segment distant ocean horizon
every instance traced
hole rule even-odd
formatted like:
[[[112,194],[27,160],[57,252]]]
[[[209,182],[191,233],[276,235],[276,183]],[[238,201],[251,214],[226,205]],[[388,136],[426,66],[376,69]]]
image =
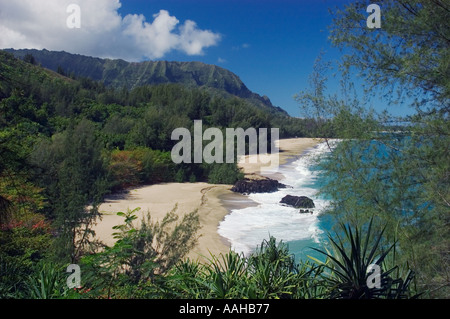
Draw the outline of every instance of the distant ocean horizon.
[[[264,241],[272,237],[276,238],[277,242],[281,241],[287,244],[291,253],[295,256],[296,261],[307,260],[309,255],[323,260],[322,255],[311,248],[322,248],[327,238],[326,234],[331,228],[330,218],[322,214],[329,203],[328,199],[318,194],[322,181],[320,175],[320,167],[317,158],[330,151],[326,143],[320,143],[313,148],[307,150],[296,159],[280,167],[278,172],[285,176],[279,181],[289,187],[273,193],[248,194],[248,198],[257,204],[250,207],[234,208],[230,212],[219,225],[218,233],[228,241],[235,252],[249,255]],[[315,206],[312,213],[300,213],[298,209],[280,204],[281,199],[287,195],[306,196],[314,200]]]

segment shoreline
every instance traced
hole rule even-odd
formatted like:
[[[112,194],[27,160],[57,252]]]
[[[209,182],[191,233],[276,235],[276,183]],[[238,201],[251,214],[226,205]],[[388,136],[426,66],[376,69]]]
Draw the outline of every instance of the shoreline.
[[[279,154],[278,166],[275,171],[264,172],[265,165],[258,163],[251,163],[252,159],[255,160],[256,155],[246,155],[238,164],[243,170],[246,176],[247,177],[252,178],[252,176],[262,176],[277,180],[280,180],[284,178],[283,174],[279,172],[280,168],[290,164],[296,160],[311,149],[318,145],[320,143],[320,139],[316,138],[292,138],[288,139],[280,139],[278,144]]]
[[[96,238],[109,246],[114,245],[113,232],[113,227],[123,223],[124,217],[117,216],[117,212],[124,212],[138,208],[141,209],[134,214],[138,217],[134,223],[138,228],[141,220],[149,212],[153,221],[160,221],[177,206],[175,212],[179,217],[178,223],[184,215],[197,210],[201,227],[197,234],[199,238],[196,246],[187,257],[197,259],[202,256],[209,258],[211,254],[217,255],[221,253],[227,253],[231,247],[225,244],[217,232],[217,226],[229,212],[221,203],[220,196],[226,194],[234,194],[230,189],[232,185],[222,185],[202,183],[165,183],[132,189],[126,194],[119,194],[108,197],[99,207],[102,218],[92,229],[96,234]]]
[[[123,217],[117,216],[116,212],[122,212],[140,207],[140,211],[136,213],[138,223],[149,211],[153,221],[159,221],[178,204],[177,214],[181,219],[183,215],[197,210],[201,227],[198,233],[199,238],[197,244],[186,257],[192,260],[209,259],[212,255],[216,256],[227,253],[231,250],[231,245],[226,238],[218,234],[218,226],[233,209],[249,207],[258,205],[246,196],[231,191],[232,185],[223,185],[203,183],[166,183],[135,188],[124,194],[115,194],[107,198],[104,203],[99,206],[99,211],[102,215],[102,219],[93,228],[96,234],[96,238],[109,246],[114,244],[112,227],[123,223]],[[319,144],[319,139],[307,138],[280,139],[279,167],[287,165],[300,157],[306,151]],[[273,172],[266,174],[261,172],[262,165],[258,163],[247,163],[243,162],[239,164],[247,177],[254,177],[263,176],[278,180],[284,177],[280,172]]]

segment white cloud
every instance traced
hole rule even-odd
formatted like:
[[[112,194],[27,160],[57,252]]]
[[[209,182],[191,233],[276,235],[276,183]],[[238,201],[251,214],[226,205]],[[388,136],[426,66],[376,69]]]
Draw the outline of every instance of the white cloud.
[[[199,29],[194,21],[188,20],[181,24],[178,19],[164,9],[153,15],[153,21],[147,21],[143,15],[127,15],[123,17],[117,12],[121,5],[120,0],[12,0],[0,0],[0,48],[32,48],[54,50],[64,50],[69,52],[103,57],[118,58],[134,61],[138,61],[144,58],[161,58],[173,50],[177,50],[189,55],[204,55],[204,49],[218,44],[220,40],[220,35],[211,31]],[[66,12],[67,7],[72,3],[80,5],[81,11],[81,28],[75,29],[68,28],[66,21],[70,14]]]
[[[250,48],[250,44],[246,43],[242,43],[244,44],[238,46],[234,46],[233,45],[232,50],[237,51],[241,50],[242,49],[246,49]]]

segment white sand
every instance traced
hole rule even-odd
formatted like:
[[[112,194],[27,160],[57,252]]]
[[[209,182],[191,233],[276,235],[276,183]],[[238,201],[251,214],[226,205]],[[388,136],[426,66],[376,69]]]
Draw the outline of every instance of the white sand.
[[[201,226],[198,244],[189,255],[193,260],[203,256],[208,258],[211,254],[216,255],[229,252],[230,247],[226,240],[218,234],[217,229],[219,224],[229,212],[220,199],[221,196],[242,196],[231,192],[231,185],[215,185],[204,183],[168,183],[137,188],[130,191],[127,195],[111,197],[100,206],[99,210],[102,215],[102,219],[93,229],[99,239],[109,246],[114,243],[112,227],[123,223],[123,217],[117,216],[116,212],[125,212],[139,207],[142,209],[136,214],[139,221],[149,211],[153,220],[160,220],[178,204],[177,214],[181,216],[197,209]],[[319,141],[315,139],[303,138],[280,140],[279,146],[280,150],[279,159],[281,165],[300,154],[304,151],[316,145]],[[251,163],[245,161],[240,164],[245,174],[260,174],[263,163]]]
[[[252,175],[270,175],[271,178],[274,173],[272,172],[273,168],[273,163],[280,165],[286,164],[288,161],[297,157],[306,150],[315,146],[319,143],[319,139],[307,138],[294,138],[290,139],[281,139],[278,143],[279,153],[277,154],[269,155],[270,161],[266,160],[264,163],[264,158],[260,159],[258,155],[248,155],[243,157],[239,163],[239,165],[243,170],[245,174]],[[269,162],[269,164],[265,164],[265,162]]]

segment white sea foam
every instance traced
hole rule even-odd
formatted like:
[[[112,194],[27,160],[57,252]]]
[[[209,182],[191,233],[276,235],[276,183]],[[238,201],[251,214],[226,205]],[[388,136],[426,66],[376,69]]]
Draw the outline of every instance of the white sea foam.
[[[280,167],[279,171],[286,177],[280,182],[293,188],[282,189],[273,193],[266,193],[250,194],[249,198],[258,204],[258,206],[232,210],[219,225],[218,231],[220,235],[229,240],[232,249],[239,253],[249,254],[266,239],[272,236],[285,242],[290,241],[306,239],[318,241],[322,232],[318,225],[318,215],[327,206],[327,201],[318,197],[314,184],[318,174],[310,169],[315,162],[316,155],[321,154],[328,151],[326,143],[321,143],[305,155],[290,164]],[[313,214],[301,214],[298,209],[281,205],[280,200],[286,195],[307,196],[313,199],[316,207]]]

